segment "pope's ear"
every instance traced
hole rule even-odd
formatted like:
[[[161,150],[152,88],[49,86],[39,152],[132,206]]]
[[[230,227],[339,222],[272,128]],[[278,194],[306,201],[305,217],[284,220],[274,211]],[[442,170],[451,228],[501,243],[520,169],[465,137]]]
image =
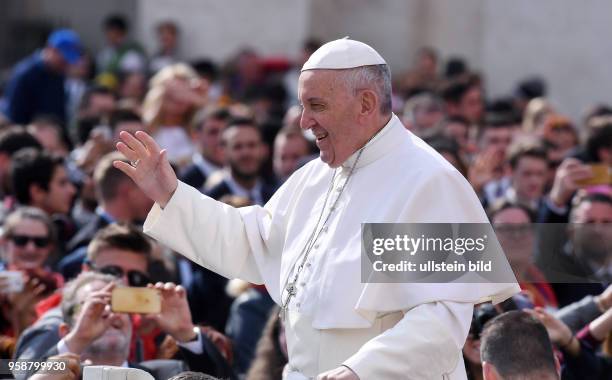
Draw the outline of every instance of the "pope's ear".
[[[496,380],[501,379],[496,375],[498,375],[495,367],[490,363],[486,362],[482,362],[483,376],[483,380]]]
[[[365,89],[360,92],[360,116],[370,116],[375,113],[376,110],[379,106],[380,100],[375,92],[369,89]]]

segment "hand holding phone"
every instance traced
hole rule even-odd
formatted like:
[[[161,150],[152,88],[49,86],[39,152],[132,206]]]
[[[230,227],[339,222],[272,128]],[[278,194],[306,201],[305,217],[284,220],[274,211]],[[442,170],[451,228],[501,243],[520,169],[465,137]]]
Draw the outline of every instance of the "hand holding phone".
[[[576,180],[576,184],[581,187],[612,184],[612,176],[610,172],[610,167],[605,164],[588,164],[591,170],[592,174],[591,178]]]
[[[19,271],[2,271],[0,274],[0,294],[4,294],[17,293],[23,291],[25,284],[24,275]]]

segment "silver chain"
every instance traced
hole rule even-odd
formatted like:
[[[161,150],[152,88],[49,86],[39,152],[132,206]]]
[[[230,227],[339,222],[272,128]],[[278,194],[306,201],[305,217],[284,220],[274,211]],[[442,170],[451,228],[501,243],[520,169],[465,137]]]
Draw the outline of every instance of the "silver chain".
[[[324,228],[336,206],[346,186],[349,181],[360,158],[366,146],[360,149],[347,177],[339,191],[339,194],[331,205],[328,213],[320,228],[319,225],[323,216],[328,201],[334,185],[337,169],[334,172],[327,192],[325,198],[322,209],[314,228],[303,249],[298,257],[303,257],[297,269],[295,269],[295,263],[291,271],[295,271],[292,282],[289,282],[290,274],[287,278],[283,287],[283,293],[287,290],[288,296],[282,304],[279,316],[284,322],[289,304],[291,300],[297,293],[297,281],[304,267],[309,255],[321,232]],[[281,293],[281,300],[283,294]]]

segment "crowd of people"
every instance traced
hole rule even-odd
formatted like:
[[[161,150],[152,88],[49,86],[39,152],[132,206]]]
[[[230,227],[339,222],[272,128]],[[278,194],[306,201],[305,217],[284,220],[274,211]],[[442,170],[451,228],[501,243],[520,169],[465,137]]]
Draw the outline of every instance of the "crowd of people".
[[[96,54],[87,51],[74,30],[55,30],[41,49],[17,64],[4,86],[0,122],[0,178],[2,245],[0,268],[0,358],[36,359],[63,358],[76,362],[142,368],[163,380],[188,370],[229,379],[282,379],[287,356],[283,324],[265,287],[219,276],[143,235],[142,224],[153,203],[127,176],[113,166],[115,159],[130,162],[115,149],[120,131],[147,131],[165,151],[182,181],[233,207],[264,204],[290,175],[317,155],[313,136],[301,131],[297,81],[302,64],[320,44],[316,39],[305,42],[298,59],[269,59],[246,47],[224,64],[205,59],[187,62],[177,55],[181,29],[171,20],[158,25],[159,50],[151,55],[130,38],[128,21],[121,15],[110,15],[102,24],[107,46]],[[546,80],[535,76],[518,83],[514,93],[499,99],[486,98],[484,79],[461,58],[441,59],[433,48],[422,48],[410,68],[394,75],[393,108],[407,129],[426,141],[466,177],[486,209],[523,292],[500,305],[477,305],[463,353],[470,379],[610,379],[612,367],[612,105],[594,103],[581,120],[573,120],[547,98]],[[113,312],[109,305],[113,287],[153,287],[161,296],[160,314],[125,314]],[[14,286],[14,273],[20,273],[21,286]],[[205,378],[191,372],[179,378]]]

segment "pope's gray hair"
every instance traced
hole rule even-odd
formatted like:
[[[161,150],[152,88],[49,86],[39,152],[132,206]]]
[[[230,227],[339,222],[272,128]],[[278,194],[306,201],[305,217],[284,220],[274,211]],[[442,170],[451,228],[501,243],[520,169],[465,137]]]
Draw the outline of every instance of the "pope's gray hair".
[[[373,90],[378,96],[380,103],[380,112],[384,115],[390,114],[392,110],[392,97],[391,74],[389,66],[385,64],[379,65],[372,65],[342,70],[343,74],[340,78],[355,94],[360,90],[367,89]]]

